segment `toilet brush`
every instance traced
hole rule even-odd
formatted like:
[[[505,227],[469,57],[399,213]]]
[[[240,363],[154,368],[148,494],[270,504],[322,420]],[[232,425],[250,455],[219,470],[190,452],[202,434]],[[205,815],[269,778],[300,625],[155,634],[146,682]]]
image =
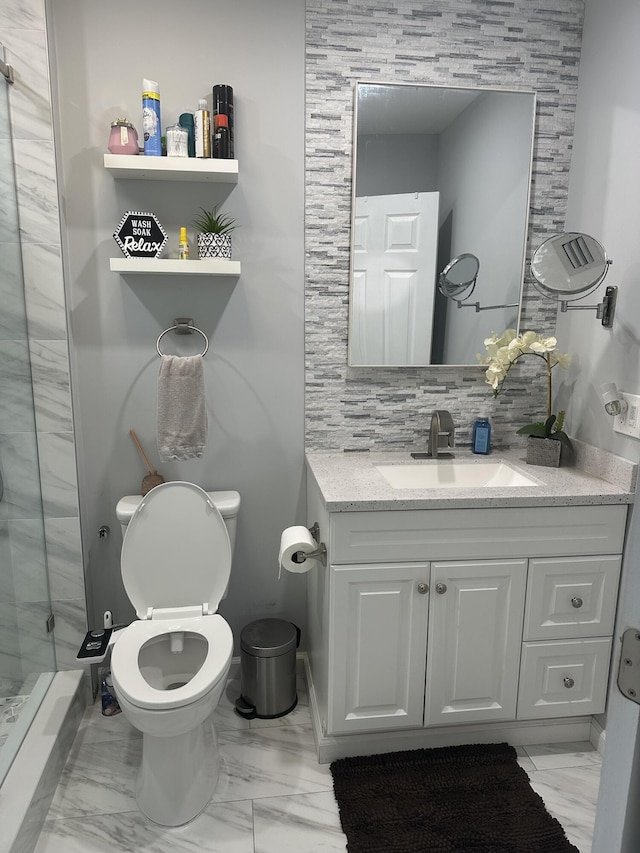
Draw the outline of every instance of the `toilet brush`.
[[[152,466],[134,430],[130,429],[130,434],[134,441],[150,473],[143,478],[141,486],[141,492],[142,496],[146,495],[152,488],[166,482],[165,480]]]

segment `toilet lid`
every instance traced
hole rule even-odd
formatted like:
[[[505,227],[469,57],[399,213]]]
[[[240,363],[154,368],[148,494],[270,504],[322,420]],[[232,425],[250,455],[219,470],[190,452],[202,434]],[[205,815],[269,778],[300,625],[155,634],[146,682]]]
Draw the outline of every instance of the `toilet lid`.
[[[125,533],[121,556],[121,569],[124,586],[139,618],[145,619],[149,608],[160,609],[208,605],[208,613],[215,613],[228,584],[231,565],[231,550],[227,528],[221,515],[205,491],[193,484],[185,482],[170,482],[155,487],[143,499],[134,513]]]

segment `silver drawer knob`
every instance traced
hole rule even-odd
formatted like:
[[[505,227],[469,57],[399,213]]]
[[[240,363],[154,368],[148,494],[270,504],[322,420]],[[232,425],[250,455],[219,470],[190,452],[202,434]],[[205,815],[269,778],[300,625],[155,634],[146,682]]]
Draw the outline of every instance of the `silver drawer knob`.
[[[583,605],[583,599],[577,596],[573,597],[572,596],[571,602],[572,606],[577,609],[582,607]]]
[[[563,683],[566,688],[571,688],[573,687],[575,683],[574,679],[566,675],[563,679]]]
[[[435,587],[436,593],[441,595],[442,594],[446,593],[447,589],[447,585],[443,583],[437,583]]]
[[[417,589],[420,594],[425,594],[429,591],[429,587],[428,584],[422,582],[417,584]]]

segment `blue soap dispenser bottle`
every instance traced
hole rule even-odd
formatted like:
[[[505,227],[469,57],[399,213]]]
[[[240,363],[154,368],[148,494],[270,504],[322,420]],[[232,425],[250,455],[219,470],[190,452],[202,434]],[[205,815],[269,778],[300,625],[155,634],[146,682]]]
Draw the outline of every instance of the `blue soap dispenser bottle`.
[[[473,428],[472,449],[474,454],[489,454],[491,442],[491,426],[486,416],[480,416],[475,422]]]

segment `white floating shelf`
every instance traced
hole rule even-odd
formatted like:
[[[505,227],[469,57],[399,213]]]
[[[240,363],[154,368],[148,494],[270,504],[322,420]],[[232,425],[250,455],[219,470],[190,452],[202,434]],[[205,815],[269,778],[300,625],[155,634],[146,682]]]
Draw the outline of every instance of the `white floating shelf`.
[[[234,159],[158,157],[139,155],[124,155],[104,154],[104,167],[117,179],[191,181],[236,184],[238,180],[238,161]]]
[[[110,267],[111,271],[124,274],[187,275],[202,275],[236,277],[240,276],[241,270],[240,262],[217,258],[192,260],[141,258],[122,258],[110,258]]]

